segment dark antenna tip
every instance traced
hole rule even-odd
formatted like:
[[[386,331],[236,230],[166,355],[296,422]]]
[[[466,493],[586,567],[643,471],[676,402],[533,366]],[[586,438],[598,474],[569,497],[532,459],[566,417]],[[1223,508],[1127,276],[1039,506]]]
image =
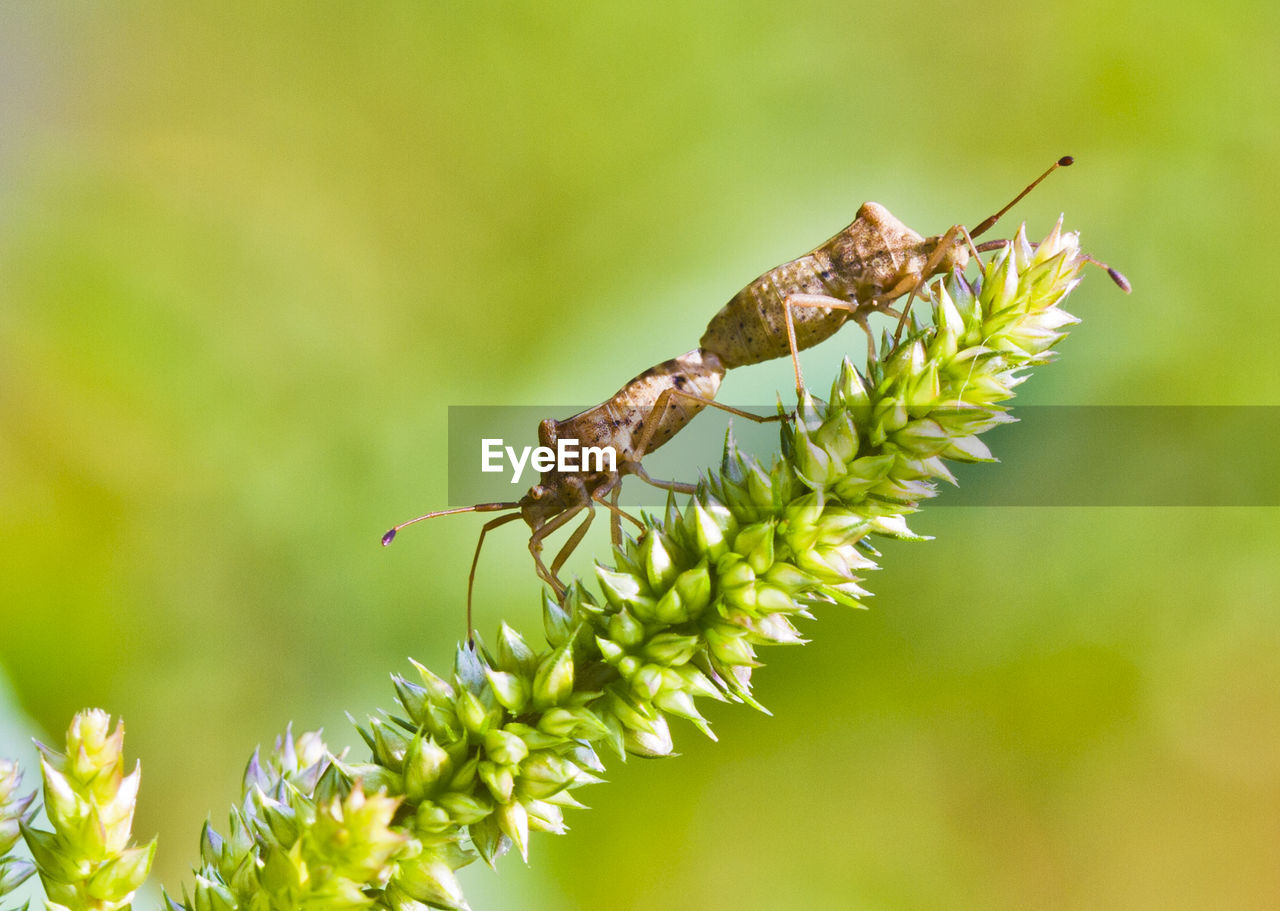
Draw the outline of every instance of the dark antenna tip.
[[[1120,289],[1126,293],[1131,293],[1131,286],[1127,278],[1119,271],[1111,267],[1107,267],[1107,273],[1113,281]]]
[[[382,546],[388,546],[394,541],[398,529],[392,528],[383,535],[381,539]]]
[[[1073,164],[1074,158],[1068,155],[1062,157],[1026,187],[1006,205],[994,214],[990,216],[974,227],[969,234],[970,240],[983,234],[997,223],[999,219],[1059,167],[1064,167]]]

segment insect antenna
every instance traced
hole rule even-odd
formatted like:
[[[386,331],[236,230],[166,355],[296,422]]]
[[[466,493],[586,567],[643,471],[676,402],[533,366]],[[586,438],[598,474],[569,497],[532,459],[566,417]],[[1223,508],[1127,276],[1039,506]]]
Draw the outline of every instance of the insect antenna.
[[[1067,167],[1074,163],[1074,158],[1068,154],[1057,161],[1025,188],[1010,202],[993,215],[981,222],[969,235],[970,240],[988,230],[1007,212],[1059,167]],[[1131,293],[1131,285],[1123,273],[1103,262],[1087,255],[1081,255],[1084,260],[1105,270],[1113,282],[1125,293]],[[975,253],[987,252],[1005,246],[1009,241],[1000,240],[986,242],[971,248]]]
[[[969,234],[970,238],[975,238],[988,230],[1006,213],[1052,173],[1060,167],[1067,167],[1074,163],[1073,156],[1067,155],[1058,160],[1042,174],[1026,187],[1006,205],[997,212],[983,221]]]
[[[1082,258],[1087,262],[1104,269],[1112,280],[1120,289],[1126,293],[1131,293],[1131,286],[1126,276],[1118,270],[1099,260],[1087,255],[1082,255]]]
[[[1080,254],[1081,258],[1088,263],[1104,269],[1113,282],[1125,293],[1131,293],[1131,285],[1125,275],[1113,267],[1087,254]],[[979,244],[972,248],[977,253],[988,252],[1008,245],[1012,242],[1005,240],[994,240]]]
[[[398,532],[406,527],[428,519],[442,516],[472,512],[479,512],[502,511],[517,508],[521,505],[517,502],[496,502],[492,503],[477,504],[472,506],[453,508],[431,512],[401,523],[388,530],[381,538],[382,546],[388,546],[393,542]]]
[[[466,606],[466,629],[468,646],[474,649],[475,645],[474,636],[472,602],[475,577],[480,555],[486,534],[492,529],[521,518],[521,514],[517,512],[491,520],[482,527],[473,558],[468,579]],[[442,516],[472,512],[489,512],[519,509],[521,504],[517,502],[494,502],[431,512],[399,524],[387,531],[382,537],[381,542],[384,547],[391,544],[400,530],[406,527],[428,519]]]

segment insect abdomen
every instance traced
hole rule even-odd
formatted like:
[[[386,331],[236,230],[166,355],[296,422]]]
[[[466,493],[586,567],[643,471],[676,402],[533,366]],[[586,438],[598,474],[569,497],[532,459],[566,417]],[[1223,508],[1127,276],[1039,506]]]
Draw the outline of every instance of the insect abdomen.
[[[820,260],[810,254],[779,266],[762,275],[740,291],[711,319],[700,341],[701,347],[716,354],[727,370],[786,356],[790,351],[786,331],[783,301],[790,294],[816,294],[844,298],[844,290]],[[798,348],[804,349],[818,344],[835,333],[848,318],[848,311],[834,311],[806,307],[792,309]]]

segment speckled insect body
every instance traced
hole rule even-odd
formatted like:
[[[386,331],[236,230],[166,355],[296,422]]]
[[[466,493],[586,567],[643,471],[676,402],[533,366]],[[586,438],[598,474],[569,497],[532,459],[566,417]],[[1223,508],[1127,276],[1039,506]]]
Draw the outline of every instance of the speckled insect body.
[[[794,354],[787,327],[788,320],[793,326],[796,351],[824,342],[851,318],[863,326],[871,313],[885,310],[894,300],[919,288],[934,275],[965,267],[969,253],[955,232],[926,238],[909,228],[880,205],[869,201],[861,206],[852,224],[808,253],[765,272],[737,293],[711,320],[699,343],[703,349],[715,354],[728,369]]]
[[[617,506],[619,488],[624,475],[635,475],[658,488],[691,494],[693,484],[653,479],[641,465],[643,457],[661,447],[708,405],[757,421],[771,420],[713,402],[726,368],[715,354],[698,348],[657,365],[634,377],[605,402],[563,420],[546,419],[539,424],[539,445],[553,450],[558,440],[575,439],[580,446],[613,449],[615,470],[563,471],[552,469],[542,472],[540,479],[519,501],[489,503],[432,512],[396,526],[383,536],[383,545],[391,544],[400,529],[425,519],[465,512],[506,512],[481,528],[469,578],[467,606],[468,637],[471,633],[471,597],[478,560],[487,532],[520,518],[530,527],[529,547],[538,576],[561,598],[567,590],[557,573],[585,535],[595,515],[596,504],[612,511],[614,543],[621,543],[621,519],[627,519],[642,528],[643,524]],[[586,511],[587,515],[548,566],[541,556],[545,539]]]

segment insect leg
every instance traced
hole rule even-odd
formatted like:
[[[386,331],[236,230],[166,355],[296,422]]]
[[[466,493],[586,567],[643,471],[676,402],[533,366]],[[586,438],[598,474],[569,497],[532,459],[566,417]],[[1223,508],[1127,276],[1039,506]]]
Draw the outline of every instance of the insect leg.
[[[604,491],[599,490],[591,494],[591,499],[610,510],[612,514],[612,520],[617,526],[616,537],[612,538],[615,545],[621,545],[621,520],[624,518],[633,523],[640,529],[644,530],[644,524],[621,508],[616,504],[620,493],[620,484],[621,478],[619,477],[618,482],[612,486],[611,498],[613,502],[603,499]]]
[[[633,468],[639,467],[639,461],[650,451],[649,446],[656,431],[660,426],[672,399],[678,397],[697,403],[703,406],[709,406],[758,423],[764,423],[783,419],[780,415],[762,416],[723,404],[709,398],[674,387],[668,387],[661,392],[650,412],[650,417],[645,420],[641,435],[635,447],[635,458],[628,463],[628,470],[650,483],[654,483],[652,479]],[[662,482],[666,484],[675,484],[679,486],[664,488],[679,490],[683,492],[692,492],[693,486],[677,482]],[[686,491],[680,489],[688,486]]]
[[[606,505],[611,509],[611,518],[610,522],[611,540],[615,547],[621,545],[622,539],[622,512],[619,504],[621,484],[616,484],[610,494],[610,500]]]
[[[783,301],[784,318],[796,379],[797,393],[803,393],[804,385],[798,355],[798,346],[795,333],[792,307],[803,307],[846,311],[865,330],[870,343],[872,338],[864,315],[859,319],[862,306],[856,303],[824,295],[812,294],[790,294]]]
[[[759,415],[727,405],[706,397],[675,388],[668,388],[663,391],[659,398],[659,403],[665,405],[662,400],[678,396],[698,403],[704,406],[712,407],[743,418],[759,423],[764,423],[782,420],[783,415]],[[656,411],[658,406],[654,406]]]
[[[489,521],[482,527],[472,561],[468,581],[466,608],[467,641],[469,646],[474,648],[474,638],[472,616],[472,599],[474,583],[479,559],[485,536],[489,530],[493,529],[522,517],[518,512]]]
[[[585,503],[577,503],[535,530],[530,537],[529,548],[535,562],[535,568],[538,575],[555,593],[561,600],[568,590],[547,567],[542,559],[542,541],[567,523],[587,507]]]
[[[572,553],[578,547],[590,526],[595,516],[595,510],[587,505],[587,515],[585,519],[573,533],[551,563],[550,571],[553,576],[557,576],[564,563]]]
[[[684,482],[662,480],[652,478],[639,462],[628,463],[629,470],[642,480],[657,488],[685,494],[692,494],[696,492],[696,485]]]
[[[908,296],[893,336],[896,345],[909,315],[911,306],[917,293],[923,287],[961,235],[966,239],[971,250],[975,250],[972,239],[963,225],[953,225],[941,238],[922,269],[918,274],[905,276],[894,288],[882,295],[886,303],[908,292]]]

